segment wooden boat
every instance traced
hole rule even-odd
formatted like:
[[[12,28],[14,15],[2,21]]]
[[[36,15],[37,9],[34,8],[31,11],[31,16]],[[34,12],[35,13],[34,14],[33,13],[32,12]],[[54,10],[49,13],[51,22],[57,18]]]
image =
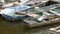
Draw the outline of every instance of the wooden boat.
[[[49,0],[45,1],[47,0],[43,1],[39,0],[32,1],[32,0],[27,2],[23,5],[33,6],[32,5],[34,2],[36,6],[41,5],[43,3],[49,2],[47,1]]]
[[[16,15],[16,14],[14,13],[25,10],[28,11],[33,10],[29,8],[33,8],[29,6],[23,6],[19,7],[21,6],[15,6],[17,7],[12,7],[6,8],[6,9],[1,11],[0,14],[2,14],[5,18],[7,20],[11,20],[8,16],[11,16],[9,17],[13,18],[13,22],[14,20],[14,19],[16,20],[18,19],[16,19],[14,17],[9,14]],[[49,7],[47,8],[48,7],[43,7],[42,9],[44,9],[44,8],[48,10],[49,9],[48,8],[53,7],[51,6],[47,6]],[[10,19],[7,19],[7,17],[8,17]],[[28,9],[30,10],[27,10]],[[46,11],[47,10],[45,10],[45,11]],[[17,17],[18,16],[16,16],[16,17]],[[41,9],[40,9],[40,10],[41,10]]]
[[[43,6],[47,6],[55,4],[56,4],[60,3],[52,0],[48,0],[42,1],[44,0],[38,0],[38,2],[34,4],[40,7],[41,6],[42,7]],[[32,6],[32,3],[33,5],[34,1],[28,1],[30,2],[26,2],[25,5]]]
[[[60,5],[58,6],[57,6],[50,8],[49,12],[51,12],[58,16],[60,16]]]
[[[5,4],[2,9],[2,7],[0,7],[0,12],[6,9],[7,8],[12,7],[13,3],[7,3],[9,4]]]
[[[60,34],[60,26],[57,27],[53,28],[51,28],[49,29],[49,33],[52,34]]]
[[[32,20],[27,18],[27,19],[24,20],[24,21],[26,25],[26,27],[33,28],[31,27],[36,27],[45,25],[52,24],[60,22],[59,19],[59,18],[54,19],[45,21],[37,22],[39,21]]]
[[[50,1],[56,2],[60,2],[60,0],[52,0]]]
[[[6,20],[12,21],[15,21],[20,19],[25,18],[26,15],[14,14],[15,13],[10,13],[3,16]]]
[[[21,11],[27,10],[31,8],[30,6],[15,6],[17,7],[13,7],[7,8],[1,11],[0,13],[2,16],[3,17],[7,20],[13,20],[11,21],[18,20],[18,17],[22,18],[22,17],[26,16],[24,15],[15,14],[16,12]]]
[[[53,23],[59,23],[60,22],[60,17],[59,16],[60,16],[60,13],[59,12],[60,12],[60,5],[58,3],[57,6],[54,5],[54,7],[51,8],[55,9],[55,11],[53,10],[53,11],[49,10],[49,11],[47,11],[47,13],[45,13],[46,15],[49,16],[49,17],[46,17],[51,20],[44,21],[44,19],[42,21],[37,21],[32,18],[32,17],[29,17],[23,20],[27,24],[26,26],[28,27],[36,27],[36,26],[42,26],[42,25],[53,24]],[[53,15],[49,15],[47,14],[48,13]],[[51,17],[53,17],[52,19]],[[54,15],[54,16],[51,16]],[[59,15],[57,16],[57,15]],[[42,11],[43,12],[43,11]],[[49,17],[50,17],[50,18]],[[54,19],[53,19],[54,18]]]
[[[28,6],[33,6],[34,5],[39,7],[47,11],[48,10],[50,10],[48,9],[54,7],[55,4],[60,4],[58,2],[50,1],[42,1],[41,3],[41,1],[37,3],[33,3],[33,1],[26,3]],[[44,6],[44,4],[45,4],[45,5]]]
[[[60,22],[60,21],[58,21],[59,20],[59,18],[58,19],[56,17],[54,14],[51,13],[43,12],[43,11],[40,11],[40,13],[38,11],[40,10],[37,10],[38,13],[36,14],[34,12],[29,14],[29,13],[27,13],[27,17],[23,19],[22,20],[26,23],[26,26],[32,28],[32,27],[42,26],[42,25],[53,24],[54,23]],[[39,15],[39,17],[36,16]],[[39,13],[39,14],[38,13]],[[41,13],[42,13],[42,14]],[[57,20],[56,20],[57,19]]]

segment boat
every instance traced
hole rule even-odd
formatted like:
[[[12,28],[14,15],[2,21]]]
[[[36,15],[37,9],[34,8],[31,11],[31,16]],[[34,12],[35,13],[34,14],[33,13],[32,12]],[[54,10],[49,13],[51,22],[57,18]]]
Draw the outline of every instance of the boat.
[[[14,21],[14,17],[12,16],[10,14],[14,15],[13,14],[16,15],[15,13],[20,11],[25,11],[26,10],[26,11],[29,11],[32,10],[32,7],[31,6],[23,6],[24,5],[16,6],[16,7],[9,7],[9,8],[7,8],[1,11],[0,14],[2,14],[5,17],[6,20],[11,20],[10,17],[13,18],[13,21]],[[40,7],[45,10],[46,12],[48,9],[51,8],[53,5],[50,6],[47,6],[47,7]],[[10,16],[9,19],[7,19],[8,16]],[[16,21],[16,18],[15,21]],[[28,9],[30,9],[28,10]],[[40,9],[41,10],[41,9]],[[8,12],[9,11],[9,12]],[[9,13],[9,14],[8,14]],[[17,16],[16,17],[17,17]]]
[[[55,19],[44,21],[44,20],[40,22],[39,21],[32,20],[28,18],[23,21],[25,22],[27,28],[28,27],[28,28],[39,27],[39,26],[49,25],[49,24],[53,24],[59,22],[59,17],[58,20],[57,20],[57,18]],[[56,22],[56,21],[58,21]]]
[[[51,28],[49,29],[49,33],[52,34],[60,34],[60,26],[56,26],[58,27]]]
[[[49,12],[51,12],[58,16],[60,16],[60,5],[57,5],[57,6],[50,8]]]
[[[7,0],[2,0],[4,1],[1,0],[0,5],[1,5],[5,8],[7,8],[12,7],[14,2],[16,2],[14,3],[20,5],[24,5],[24,3],[26,3],[28,1],[30,0],[24,0],[26,1],[22,0],[20,1],[22,2],[20,2],[16,0],[9,0],[11,1]],[[24,2],[23,3],[23,1],[24,1]]]
[[[0,12],[5,9],[8,8],[13,7],[13,3],[4,3],[0,2],[1,6],[0,7]],[[16,2],[17,4],[17,1]]]
[[[41,9],[36,10],[34,11],[35,10],[30,10],[29,13],[25,14],[28,16],[26,18],[20,19],[25,22],[26,26],[26,27],[30,27],[30,28],[34,27],[41,26],[49,24],[57,23],[58,21],[56,23],[56,19],[58,20],[60,19],[57,19],[55,15],[56,14],[50,13],[48,13]]]
[[[50,0],[54,2],[59,2],[60,4],[60,0]]]
[[[51,0],[37,0],[39,1],[36,0],[36,2],[32,1],[29,1],[24,4],[25,5],[32,6],[33,3],[36,3],[34,4],[40,7],[41,6],[42,7],[43,6],[47,6],[55,4],[58,4],[59,2]]]
[[[59,15],[60,15],[60,5],[58,4],[53,6],[52,8],[51,7],[49,11],[47,11],[47,13],[44,13],[50,17],[51,20],[46,21],[44,20],[46,18],[42,19],[43,17],[45,17],[45,15],[44,16],[42,16],[42,18],[40,17],[41,18],[40,21],[37,21],[37,19],[35,21],[34,16],[35,14],[32,14],[32,17],[31,16],[23,20],[26,24],[26,26],[31,28],[32,27],[42,26],[42,25],[53,24],[53,23],[59,23],[60,22],[60,18]],[[55,19],[54,19],[53,18],[51,19],[51,17],[55,17]],[[48,15],[48,14],[52,14],[52,15]],[[52,16],[52,15],[55,15],[55,16]],[[41,11],[44,12],[44,11]],[[46,16],[48,18],[48,17]],[[40,9],[41,10],[41,9]],[[37,12],[38,12],[38,11]],[[31,15],[31,14],[30,15]],[[57,15],[58,15],[58,16]],[[42,20],[41,19],[42,19]]]
[[[59,4],[59,3],[54,1],[50,1],[46,0],[47,1],[40,1],[37,3],[33,3],[33,1],[27,2],[26,5],[29,6],[33,6],[34,5],[39,7],[45,10],[50,10],[48,9],[54,7],[55,4]],[[44,4],[45,4],[45,5],[44,6]]]
[[[43,3],[45,3],[49,1],[50,0],[44,0],[46,1],[40,0],[31,0],[27,2],[23,5],[33,6],[31,4],[35,3],[36,6],[37,4],[37,6]]]
[[[27,10],[31,8],[30,6],[25,6],[22,5],[18,6],[7,8],[1,11],[0,13],[2,16],[3,17],[7,20],[13,20],[11,21],[18,20],[17,16],[18,17],[20,17],[21,18],[25,16],[23,15],[15,14],[16,12],[21,11]]]
[[[20,19],[25,18],[26,15],[14,14],[15,13],[10,13],[3,16],[7,21],[16,21]]]

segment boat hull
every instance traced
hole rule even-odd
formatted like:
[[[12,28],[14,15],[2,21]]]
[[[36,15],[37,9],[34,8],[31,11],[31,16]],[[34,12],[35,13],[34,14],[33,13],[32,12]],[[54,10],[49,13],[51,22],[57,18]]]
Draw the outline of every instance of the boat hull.
[[[53,28],[51,28],[49,29],[49,33],[52,34],[60,34],[60,26],[57,27]]]

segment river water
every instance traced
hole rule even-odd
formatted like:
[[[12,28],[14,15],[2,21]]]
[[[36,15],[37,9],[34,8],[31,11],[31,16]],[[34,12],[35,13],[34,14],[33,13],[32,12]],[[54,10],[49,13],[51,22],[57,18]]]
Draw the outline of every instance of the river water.
[[[60,24],[60,23],[56,24],[48,25],[38,27],[30,28],[25,27],[24,21],[23,23],[21,20],[14,22],[10,21],[6,21],[5,19],[0,16],[0,34],[49,34],[49,29],[53,27],[59,26]]]

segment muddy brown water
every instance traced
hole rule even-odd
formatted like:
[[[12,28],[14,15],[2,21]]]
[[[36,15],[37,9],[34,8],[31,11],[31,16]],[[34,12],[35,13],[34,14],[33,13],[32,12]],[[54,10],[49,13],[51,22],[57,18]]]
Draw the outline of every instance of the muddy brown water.
[[[60,24],[60,23],[56,24],[49,25],[43,26],[38,27],[30,28],[25,27],[24,21],[23,23],[21,20],[14,22],[10,21],[6,21],[5,19],[0,16],[0,34],[49,34],[49,29],[53,27],[59,26]]]

